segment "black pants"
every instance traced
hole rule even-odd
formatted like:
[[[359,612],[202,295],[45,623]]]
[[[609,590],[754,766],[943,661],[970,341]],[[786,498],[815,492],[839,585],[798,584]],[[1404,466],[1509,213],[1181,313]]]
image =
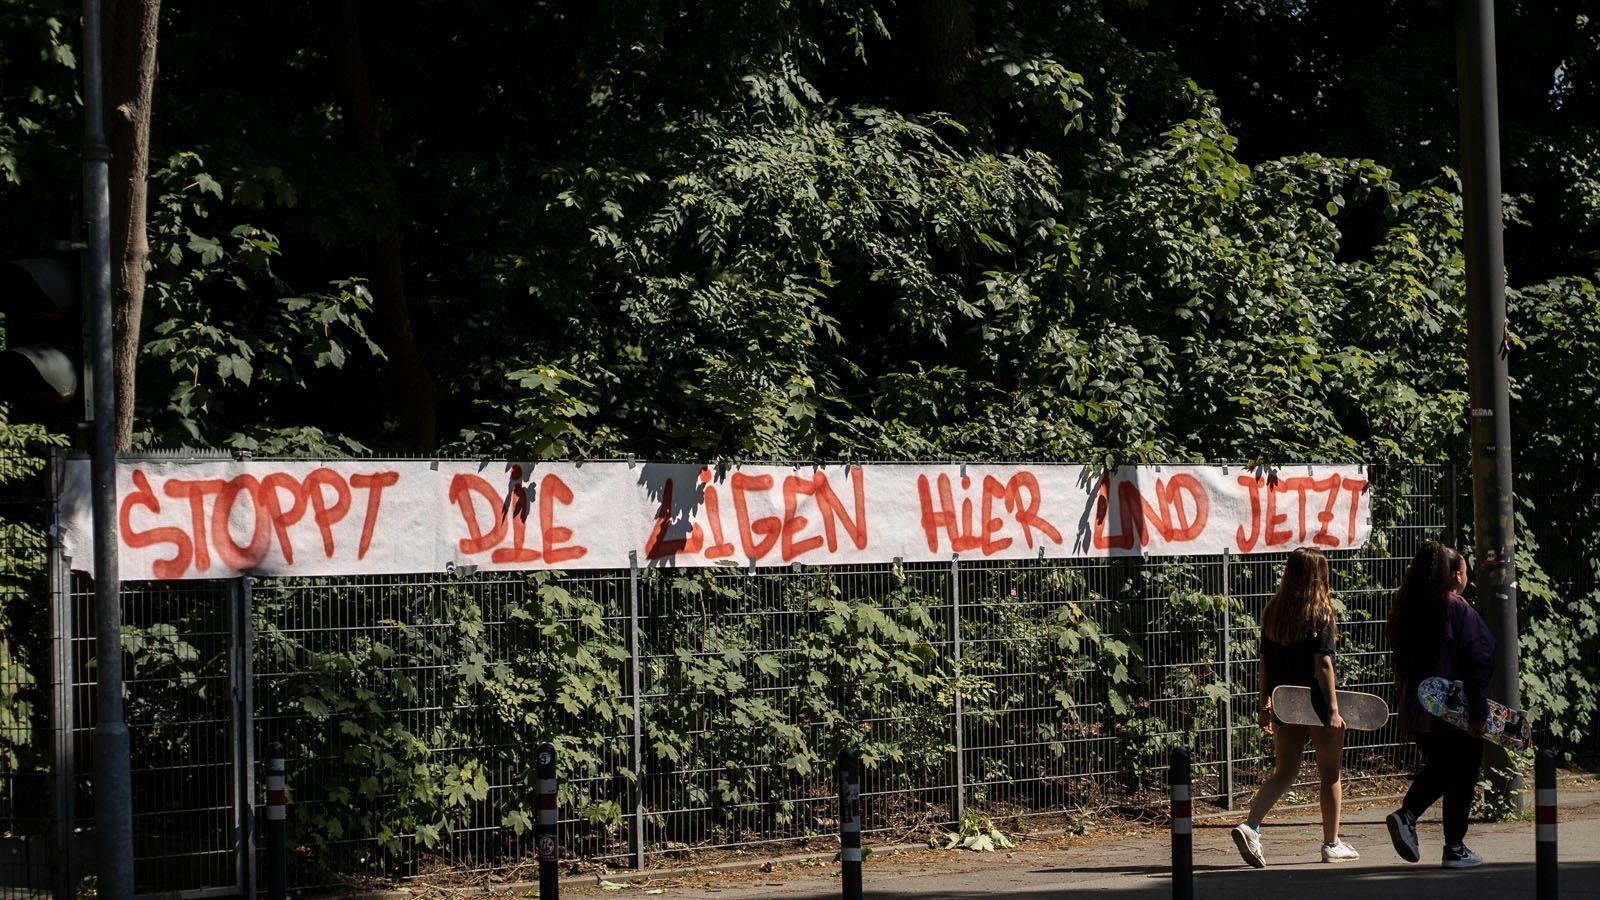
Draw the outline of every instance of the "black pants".
[[[1483,741],[1462,731],[1447,728],[1441,731],[1414,735],[1414,740],[1424,756],[1424,762],[1416,774],[1404,800],[1404,808],[1417,818],[1443,796],[1443,828],[1446,845],[1454,845],[1462,842],[1468,829],[1468,818],[1477,783],[1483,751]]]

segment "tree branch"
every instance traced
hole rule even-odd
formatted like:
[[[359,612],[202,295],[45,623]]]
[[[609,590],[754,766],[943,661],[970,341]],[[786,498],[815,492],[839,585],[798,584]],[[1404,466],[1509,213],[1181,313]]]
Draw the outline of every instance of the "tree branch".
[[[116,439],[119,450],[131,447],[136,393],[136,375],[149,249],[147,226],[149,155],[153,95],[157,72],[157,45],[161,0],[110,0],[105,7],[108,27],[104,36],[106,123],[110,149],[111,253],[113,267],[114,365],[116,388]]]

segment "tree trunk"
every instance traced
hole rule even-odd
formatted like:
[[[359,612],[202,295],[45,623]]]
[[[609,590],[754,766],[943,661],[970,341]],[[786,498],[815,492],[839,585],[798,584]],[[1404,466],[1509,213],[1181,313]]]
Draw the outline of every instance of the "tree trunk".
[[[374,306],[374,337],[389,359],[388,366],[396,381],[397,413],[401,423],[401,437],[406,446],[415,452],[431,452],[435,447],[437,390],[425,365],[411,325],[403,269],[397,191],[381,143],[356,6],[352,0],[340,0],[331,11],[332,60],[349,134],[357,152],[372,174],[371,204],[378,225],[366,239],[365,251]]]
[[[908,77],[907,87],[915,102],[924,109],[938,109],[964,120],[974,111],[975,99],[971,77],[976,41],[971,0],[919,0],[903,7],[905,35],[902,45],[903,63],[902,70]]]
[[[110,151],[111,248],[114,318],[114,368],[116,387],[116,442],[119,449],[129,449],[132,438],[136,392],[136,375],[148,257],[147,210],[151,114],[156,71],[160,0],[107,0],[104,6],[104,61],[107,134]]]

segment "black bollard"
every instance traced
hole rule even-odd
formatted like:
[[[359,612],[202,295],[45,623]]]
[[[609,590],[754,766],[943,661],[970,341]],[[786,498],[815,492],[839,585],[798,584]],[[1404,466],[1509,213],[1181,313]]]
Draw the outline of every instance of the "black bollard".
[[[1171,794],[1172,894],[1174,900],[1193,900],[1193,856],[1191,781],[1191,757],[1188,748],[1178,747],[1173,749],[1170,756],[1169,781]]]
[[[1557,852],[1557,798],[1555,760],[1551,749],[1542,749],[1537,753],[1535,778],[1536,790],[1536,900],[1558,900]]]
[[[280,743],[273,742],[268,745],[266,765],[266,819],[265,834],[266,840],[267,894],[268,900],[283,900],[286,896],[287,873],[285,768],[284,749]]]
[[[861,900],[863,895],[860,798],[860,753],[854,749],[841,750],[838,761],[839,791],[839,817],[841,849],[842,900]]]
[[[544,742],[537,748],[537,820],[535,828],[539,873],[539,900],[556,900],[559,892],[559,883],[557,831],[557,784],[554,745]]]

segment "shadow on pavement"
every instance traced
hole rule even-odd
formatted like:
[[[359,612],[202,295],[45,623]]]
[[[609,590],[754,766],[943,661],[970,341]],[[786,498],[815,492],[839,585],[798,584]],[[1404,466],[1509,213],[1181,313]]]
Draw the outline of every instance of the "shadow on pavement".
[[[1030,874],[1079,874],[1096,876],[1118,874],[1145,874],[1151,877],[1167,877],[1168,868],[1163,865],[1140,865],[1138,866],[1118,866],[1074,867],[1066,866],[1036,869],[1030,870]],[[1193,864],[1193,870],[1197,873],[1223,872],[1248,869],[1243,863],[1234,862],[1225,864],[1199,863]]]
[[[1489,863],[1473,870],[1445,870],[1436,865],[1326,866],[1269,868],[1219,867],[1196,871],[1195,897],[1240,900],[1329,897],[1338,900],[1397,900],[1408,898],[1464,900],[1512,900],[1536,898],[1533,863]],[[1048,886],[1007,885],[985,890],[939,888],[915,883],[923,878],[901,878],[874,885],[869,869],[865,897],[905,897],[974,900],[1003,897],[1012,900],[1059,900],[1064,897],[1138,898],[1171,896],[1171,889],[1165,866],[1115,867],[1035,870],[1029,874],[1056,876]],[[1560,898],[1600,898],[1600,863],[1584,861],[1560,866]],[[1116,883],[1110,877],[1142,873],[1149,876],[1142,884]],[[818,900],[840,896],[834,892],[784,896],[786,900]],[[1081,875],[1082,885],[1061,882],[1059,875]]]

